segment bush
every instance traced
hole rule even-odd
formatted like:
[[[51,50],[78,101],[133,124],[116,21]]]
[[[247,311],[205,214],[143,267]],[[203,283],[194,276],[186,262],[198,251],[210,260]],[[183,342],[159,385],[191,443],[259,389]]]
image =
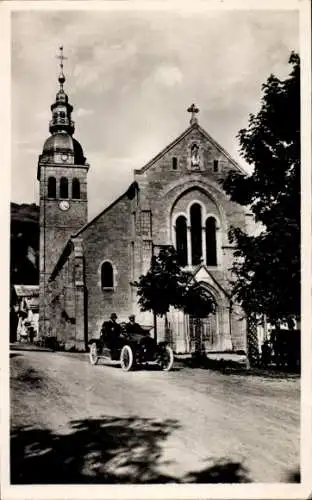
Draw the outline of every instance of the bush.
[[[277,330],[272,331],[270,341],[268,340],[264,341],[261,347],[261,356],[260,365],[267,368],[273,366],[277,368],[284,369],[297,372],[300,371],[301,359],[300,340],[301,334],[300,330]]]

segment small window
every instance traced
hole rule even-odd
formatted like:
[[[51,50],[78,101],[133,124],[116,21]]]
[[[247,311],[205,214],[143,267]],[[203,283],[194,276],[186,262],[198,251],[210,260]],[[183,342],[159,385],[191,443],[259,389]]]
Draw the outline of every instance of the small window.
[[[64,177],[63,176],[60,180],[60,198],[68,198],[68,179]]]
[[[48,180],[48,197],[51,198],[56,198],[56,179],[53,177],[49,177]]]
[[[79,179],[75,178],[74,178],[72,182],[72,198],[75,199],[80,199],[80,184]]]
[[[218,172],[219,170],[219,164],[218,160],[214,160],[213,165],[213,170],[214,172]]]
[[[177,170],[178,164],[178,162],[177,157],[172,157],[172,168],[173,170]]]
[[[104,288],[113,288],[114,286],[113,266],[110,262],[106,261],[102,264],[101,271],[101,287]]]
[[[61,111],[60,114],[61,118],[65,118],[65,116],[66,116],[64,111]]]

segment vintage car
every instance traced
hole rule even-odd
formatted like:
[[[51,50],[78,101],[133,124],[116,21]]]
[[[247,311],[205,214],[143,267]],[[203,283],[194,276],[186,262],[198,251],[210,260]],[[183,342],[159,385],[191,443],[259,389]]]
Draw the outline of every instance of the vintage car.
[[[163,371],[168,371],[173,367],[174,358],[172,348],[165,342],[161,342],[157,343],[151,336],[149,330],[140,329],[142,331],[135,333],[127,334],[125,328],[122,328],[122,332],[118,340],[113,343],[107,341],[102,333],[98,339],[91,339],[89,342],[89,355],[91,364],[96,365],[100,359],[118,361],[120,361],[121,367],[124,371],[129,371],[148,363],[152,363],[157,364]]]

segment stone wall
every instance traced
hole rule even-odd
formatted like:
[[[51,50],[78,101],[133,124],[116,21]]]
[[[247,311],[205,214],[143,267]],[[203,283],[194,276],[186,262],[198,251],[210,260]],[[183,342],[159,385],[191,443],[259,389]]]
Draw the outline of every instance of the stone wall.
[[[39,263],[40,271],[39,285],[40,283],[39,320],[39,324],[40,336],[48,335],[50,330],[49,321],[49,316],[50,312],[47,286],[48,280],[67,242],[71,236],[87,222],[87,177],[88,165],[62,165],[39,163],[40,173],[40,259]],[[69,190],[68,194],[69,208],[67,211],[62,211],[59,206],[60,199],[59,192],[60,181],[61,177],[66,177],[69,182]],[[56,199],[48,198],[48,177],[56,177]],[[72,200],[72,178],[78,178],[80,182],[80,200]]]
[[[118,316],[118,321],[124,321],[132,311],[132,293],[130,284],[133,274],[133,266],[132,221],[132,201],[126,193],[116,202],[94,219],[92,223],[79,235],[83,240],[83,249],[85,261],[85,270],[88,311],[88,317],[87,321],[89,338],[99,336],[102,323],[109,318],[110,314],[114,311]],[[112,263],[114,274],[114,285],[112,289],[101,289],[101,267],[104,261]]]
[[[80,239],[74,239],[68,246],[68,251],[66,257],[54,274],[54,279],[49,281],[47,298],[49,302],[47,309],[49,313],[49,335],[57,337],[60,342],[64,343],[66,349],[73,347],[83,350],[86,348],[87,334],[86,330],[85,315],[86,310],[85,305],[84,266],[84,261]]]

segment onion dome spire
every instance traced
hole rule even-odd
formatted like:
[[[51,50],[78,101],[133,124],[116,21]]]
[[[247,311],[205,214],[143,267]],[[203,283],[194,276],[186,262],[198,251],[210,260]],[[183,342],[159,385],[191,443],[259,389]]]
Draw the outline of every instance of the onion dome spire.
[[[56,95],[55,102],[51,105],[52,119],[49,124],[49,128],[51,135],[46,140],[43,146],[43,151],[39,158],[37,178],[40,180],[40,166],[43,164],[49,164],[66,166],[73,165],[87,165],[83,150],[79,142],[73,137],[74,129],[74,123],[71,119],[73,108],[68,101],[68,97],[64,90],[65,77],[63,69],[63,62],[66,58],[63,54],[63,47],[59,47],[60,52],[57,58],[60,59],[60,71],[58,79],[59,85],[59,89]]]
[[[60,86],[59,90],[56,95],[56,100],[51,106],[52,115],[52,119],[50,123],[49,129],[52,134],[63,132],[72,135],[74,132],[74,123],[71,119],[71,114],[74,108],[69,104],[67,95],[65,92],[63,87],[66,80],[63,70],[64,67],[63,62],[66,58],[63,53],[63,48],[62,46],[58,48],[60,52],[57,58],[60,59],[60,71],[58,79]]]

